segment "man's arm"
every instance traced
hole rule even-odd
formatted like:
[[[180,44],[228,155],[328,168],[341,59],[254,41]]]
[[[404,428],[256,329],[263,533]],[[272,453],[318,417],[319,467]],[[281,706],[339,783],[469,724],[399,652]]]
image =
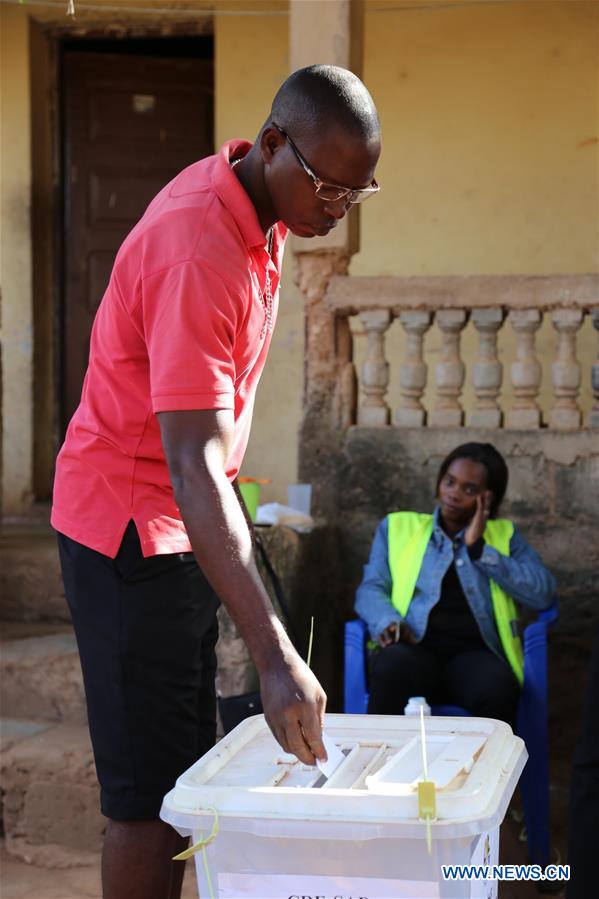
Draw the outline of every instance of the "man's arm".
[[[308,764],[314,764],[315,757],[327,758],[321,736],[327,698],[318,681],[294,649],[274,611],[255,564],[250,534],[241,506],[224,471],[233,438],[234,414],[228,410],[158,412],[163,444],[175,497],[180,510],[198,563],[235,623],[250,652],[258,672],[265,717],[275,737],[283,748]]]

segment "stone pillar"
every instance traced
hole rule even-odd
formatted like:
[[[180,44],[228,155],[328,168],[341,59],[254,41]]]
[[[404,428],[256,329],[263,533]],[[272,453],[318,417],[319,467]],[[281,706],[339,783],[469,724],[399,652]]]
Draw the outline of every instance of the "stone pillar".
[[[593,397],[594,399],[592,408],[589,419],[589,425],[593,428],[599,428],[599,344],[598,346],[597,357],[592,366],[592,373],[591,373]],[[594,328],[597,330],[599,337],[599,308],[591,309],[591,315]]]
[[[304,296],[306,339],[305,347],[303,415],[299,438],[299,478],[314,484],[313,500],[315,515],[333,516],[336,508],[335,475],[330,462],[347,426],[355,422],[356,382],[352,358],[352,340],[349,321],[324,309],[323,300],[329,280],[335,274],[347,274],[350,257],[359,249],[359,207],[354,207],[326,237],[308,240],[291,237],[290,246],[295,255],[296,265],[295,280]],[[289,51],[290,71],[308,65],[320,63],[340,65],[361,75],[363,22],[363,0],[289,0]]]
[[[436,396],[435,406],[430,415],[430,425],[438,427],[454,427],[463,425],[464,413],[458,399],[461,393],[465,375],[465,366],[460,357],[460,334],[467,321],[467,314],[465,310],[455,309],[437,311],[436,320],[441,332],[442,343],[441,348],[441,361],[435,366]]]
[[[327,414],[326,428],[336,428],[340,423],[334,411],[340,407],[337,401],[339,374],[351,360],[352,342],[349,320],[343,317],[338,317],[323,308],[323,300],[329,281],[333,275],[348,274],[349,256],[342,253],[323,252],[294,254],[295,266],[294,279],[304,297],[306,314],[304,408],[316,412],[320,415]]]
[[[583,316],[583,309],[559,309],[552,312],[552,322],[559,335],[557,357],[552,366],[552,379],[556,401],[551,413],[550,427],[560,430],[571,430],[579,428],[582,422],[582,415],[577,400],[581,382],[581,367],[576,357],[576,334],[582,324]]]
[[[473,310],[472,316],[475,327],[479,334],[479,353],[473,368],[473,384],[476,396],[476,404],[469,423],[473,427],[496,429],[502,426],[502,412],[497,401],[502,386],[503,367],[498,357],[497,348],[497,333],[503,323],[504,313],[500,307]]]
[[[509,316],[511,324],[516,334],[516,360],[511,367],[511,376],[515,397],[514,405],[506,418],[506,427],[517,429],[534,429],[540,427],[541,415],[539,407],[536,401],[540,388],[542,373],[541,365],[535,355],[535,334],[541,324],[542,317],[539,309],[529,309],[525,310],[513,310]]]
[[[419,427],[426,425],[426,411],[420,400],[426,387],[428,367],[423,357],[423,345],[424,335],[430,327],[432,317],[430,312],[413,310],[400,312],[400,320],[407,336],[406,359],[400,363],[400,378],[401,400],[396,415],[396,422],[399,426],[410,427]]]
[[[350,256],[341,252],[296,253],[294,279],[303,295],[305,307],[305,342],[303,414],[299,437],[299,479],[314,484],[313,499],[315,514],[327,517],[334,510],[334,480],[328,466],[334,447],[343,435],[342,428],[355,421],[355,379],[352,360],[352,340],[349,319],[335,316],[324,308],[323,300],[330,278],[334,275],[347,275]]]
[[[289,0],[289,49],[290,71],[313,64],[330,64],[348,68],[360,77],[362,65],[364,0]],[[340,250],[353,254],[359,250],[359,207],[354,207],[327,236],[314,238],[309,241],[310,252],[326,250]],[[291,236],[291,246],[294,252],[306,252],[307,240]]]
[[[390,423],[390,411],[385,399],[389,381],[389,365],[385,358],[385,339],[384,335],[391,322],[391,312],[387,309],[376,309],[360,312],[360,319],[366,331],[368,343],[367,356],[362,368],[361,387],[366,399],[360,404],[358,411],[358,424],[368,426],[382,426]]]

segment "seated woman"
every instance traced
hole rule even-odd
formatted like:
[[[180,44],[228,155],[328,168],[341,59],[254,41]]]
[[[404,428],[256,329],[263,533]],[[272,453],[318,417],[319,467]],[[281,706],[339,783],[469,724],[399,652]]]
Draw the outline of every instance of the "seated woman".
[[[391,513],[379,524],[354,607],[367,624],[372,638],[382,647],[373,657],[370,678],[369,714],[401,714],[410,696],[424,695],[429,703],[459,705],[474,715],[501,719],[514,726],[520,689],[523,681],[523,652],[518,630],[516,603],[541,611],[551,605],[556,581],[511,521],[496,517],[507,486],[508,472],[504,459],[491,444],[468,443],[454,449],[441,464],[436,487],[438,503],[432,515],[409,512]]]

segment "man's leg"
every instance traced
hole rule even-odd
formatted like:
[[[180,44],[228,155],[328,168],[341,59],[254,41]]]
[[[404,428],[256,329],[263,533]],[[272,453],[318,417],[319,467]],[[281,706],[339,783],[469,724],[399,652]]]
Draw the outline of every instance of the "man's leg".
[[[180,899],[185,863],[173,861],[166,865],[163,859],[171,859],[188,845],[188,838],[182,838],[168,825],[160,820],[124,822],[109,820],[106,831],[102,861],[102,875],[103,899],[155,899]]]
[[[216,726],[214,691],[215,645],[217,637],[216,611],[218,602],[190,553],[143,559],[134,525],[130,525],[115,561],[62,537],[59,541],[65,586],[80,651],[103,813],[109,820],[103,855],[104,896],[113,899],[178,899],[185,864],[171,861],[184,844],[175,832],[158,818],[163,795],[174,786],[175,779],[214,743]]]
[[[434,653],[417,645],[399,642],[376,652],[373,658],[369,685],[370,693],[368,714],[385,714],[402,715],[409,697],[421,695],[430,700],[436,686],[438,673],[438,662]]]

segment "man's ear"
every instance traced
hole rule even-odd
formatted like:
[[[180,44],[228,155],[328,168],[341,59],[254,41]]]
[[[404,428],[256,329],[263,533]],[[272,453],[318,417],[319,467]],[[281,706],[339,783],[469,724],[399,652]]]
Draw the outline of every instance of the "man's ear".
[[[274,156],[285,144],[285,139],[281,133],[273,126],[267,126],[263,131],[260,138],[260,146],[262,159],[265,164],[271,163]]]

